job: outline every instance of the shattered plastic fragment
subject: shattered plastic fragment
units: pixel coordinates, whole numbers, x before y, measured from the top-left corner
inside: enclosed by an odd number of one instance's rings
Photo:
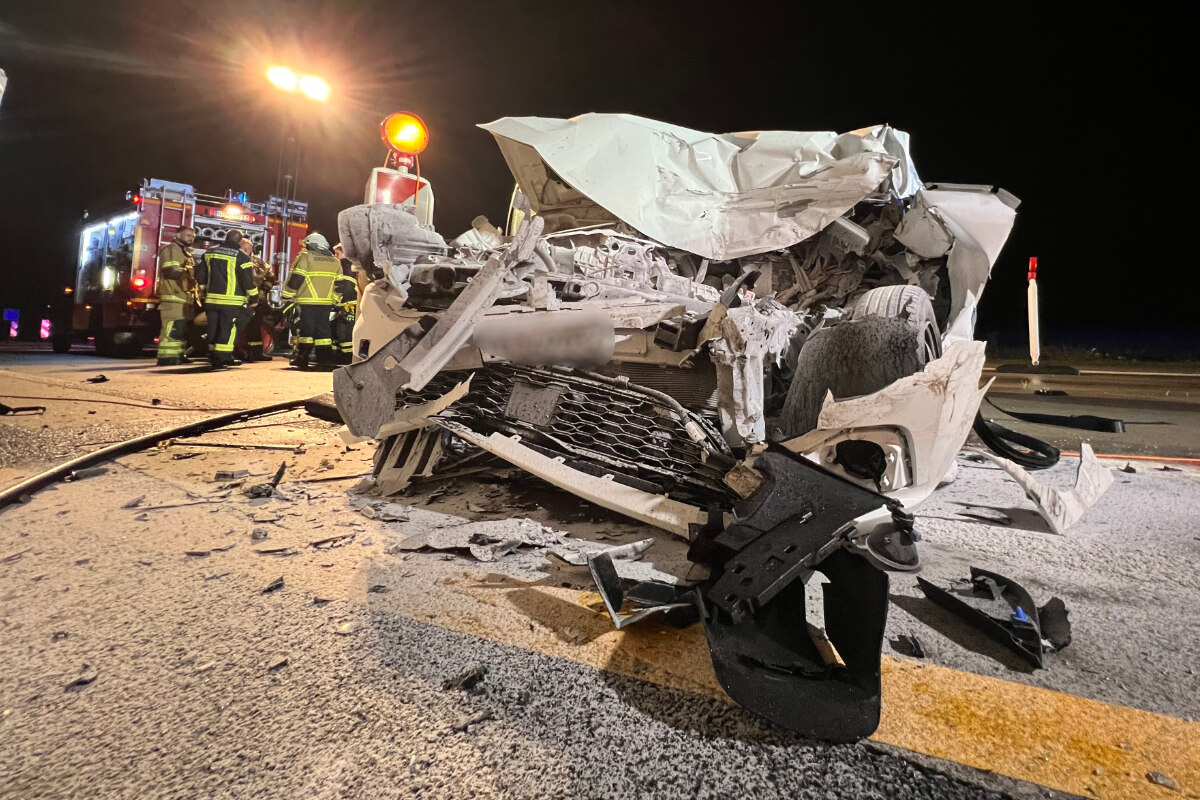
[[[985,452],[981,454],[1000,467],[1019,484],[1055,534],[1063,534],[1094,505],[1115,480],[1112,471],[1102,466],[1088,443],[1080,443],[1080,460],[1074,488],[1062,491],[1034,479],[1025,469],[1011,461]]]

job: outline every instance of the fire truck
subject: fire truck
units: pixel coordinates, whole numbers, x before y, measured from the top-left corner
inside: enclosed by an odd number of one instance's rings
[[[53,337],[54,352],[68,352],[73,342],[90,338],[101,355],[135,355],[156,339],[160,331],[157,294],[158,254],[162,246],[173,240],[179,227],[187,225],[197,230],[193,253],[197,261],[207,249],[222,243],[229,229],[237,228],[262,248],[262,257],[271,266],[281,286],[307,232],[307,203],[271,196],[264,202],[254,202],[244,193],[227,192],[222,196],[201,194],[190,185],[157,179],[143,180],[140,189],[125,196],[130,208],[88,224],[81,230],[75,286],[64,288],[64,293],[72,302],[68,324],[60,324]],[[264,348],[269,352],[277,334],[274,327],[264,331]]]

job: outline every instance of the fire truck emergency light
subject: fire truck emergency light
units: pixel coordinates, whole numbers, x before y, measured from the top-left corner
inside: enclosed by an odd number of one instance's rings
[[[422,152],[428,145],[429,135],[427,127],[422,119],[415,114],[404,112],[398,112],[386,117],[381,126],[381,137],[390,150],[401,155],[416,155]]]
[[[146,286],[147,282],[146,278],[141,275],[134,276],[131,281],[131,285],[134,290],[141,290]]]

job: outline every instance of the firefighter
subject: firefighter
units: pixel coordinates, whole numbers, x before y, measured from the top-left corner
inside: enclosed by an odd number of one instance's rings
[[[239,327],[244,333],[243,360],[251,362],[272,360],[272,356],[264,353],[262,335],[265,314],[268,307],[266,299],[275,282],[272,271],[255,251],[261,252],[261,245],[256,247],[249,237],[243,237],[239,243],[240,250],[251,259],[254,281],[259,293],[259,302],[244,311]]]
[[[239,318],[248,303],[252,308],[258,303],[260,294],[254,282],[252,261],[239,247],[244,234],[235,229],[228,232],[222,245],[209,249],[196,267],[196,278],[207,316],[209,359],[214,369],[240,365],[241,361],[234,358],[234,342]]]
[[[172,241],[162,247],[158,254],[159,272],[157,287],[160,303],[159,308],[161,323],[157,360],[157,366],[172,366],[191,362],[184,354],[184,335],[189,320],[194,316],[195,310],[193,303],[194,271],[192,248],[196,234],[194,228],[181,225]]]
[[[300,328],[290,365],[302,370],[307,369],[315,347],[318,366],[333,366],[333,359],[330,317],[333,311],[335,282],[342,276],[341,265],[334,256],[325,237],[318,233],[312,233],[303,240],[304,248],[292,263],[282,296],[285,301],[294,301],[298,309]]]
[[[358,296],[358,288],[351,260],[345,256],[343,245],[339,244],[334,245],[333,254],[340,262],[342,269],[341,276],[335,281],[335,312],[331,327],[332,338],[335,361],[339,364],[351,364],[353,356],[353,334]]]

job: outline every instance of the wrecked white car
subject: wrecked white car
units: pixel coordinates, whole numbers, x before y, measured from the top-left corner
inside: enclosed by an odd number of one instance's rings
[[[380,276],[364,292],[355,331],[355,363],[334,373],[335,402],[352,435],[380,440],[373,479],[380,494],[399,492],[414,477],[454,472],[485,458],[499,458],[572,494],[690,540],[692,558],[712,571],[703,584],[654,594],[665,608],[691,608],[706,627],[718,676],[733,698],[778,723],[821,738],[854,739],[873,732],[879,717],[880,648],[887,605],[887,571],[919,567],[910,511],[945,477],[977,414],[984,347],[972,339],[976,304],[1015,219],[1016,198],[992,187],[922,183],[910,158],[907,134],[883,125],[847,133],[766,131],[713,135],[626,115],[590,114],[573,119],[507,118],[488,124],[518,185],[507,235],[480,218],[469,232],[448,242],[402,205],[367,204],[342,211],[338,227],[348,255]],[[815,571],[825,574],[825,636],[805,628],[804,585]],[[591,567],[603,594],[620,609],[622,587],[610,564],[599,558]]]

